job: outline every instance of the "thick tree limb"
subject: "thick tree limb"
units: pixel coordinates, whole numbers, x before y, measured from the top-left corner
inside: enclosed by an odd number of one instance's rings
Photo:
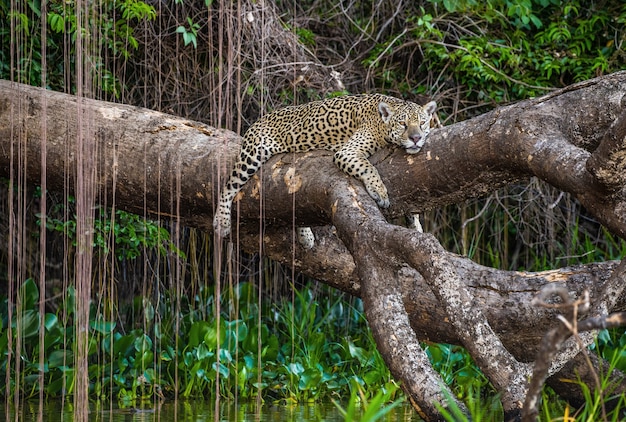
[[[561,154],[563,164],[556,163],[549,157],[550,151],[559,152],[563,144],[550,148],[548,135],[538,141],[535,135],[561,128],[565,140],[575,147],[591,152],[599,145],[603,134],[622,111],[621,95],[626,95],[626,75],[622,72],[590,81],[561,93],[498,109],[474,119],[432,132],[422,154],[408,156],[399,150],[378,152],[373,159],[390,191],[392,205],[385,217],[403,216],[407,211],[419,211],[458,202],[489,193],[514,181],[537,175],[555,183],[558,187],[582,197],[589,184],[575,185],[580,179],[562,178],[574,170],[573,174],[581,174],[579,159],[563,168],[570,153]],[[182,203],[180,220],[190,226],[210,226],[206,204],[212,201],[223,180],[217,180],[225,174],[236,157],[238,136],[230,132],[144,109],[82,99],[85,114],[91,115],[98,129],[96,136],[101,145],[99,159],[104,172],[100,177],[101,186],[111,195],[113,168],[124,183],[123,189],[117,191],[119,201],[128,203],[134,209],[143,212],[143,204],[135,206],[135,195],[154,195],[145,199],[150,212],[168,212],[174,209],[173,198],[180,197]],[[330,211],[318,206],[337,177],[345,177],[328,159],[329,153],[319,151],[305,154],[274,157],[265,168],[263,194],[272,200],[265,203],[264,214],[273,216],[269,222],[283,222],[283,227],[291,227],[293,214],[300,225],[328,224]],[[76,130],[76,101],[64,95],[0,81],[3,138],[9,140],[16,125],[9,112],[13,109],[20,126],[28,130],[33,148],[28,176],[34,181],[39,177],[37,140],[40,127],[31,123],[41,121],[39,102],[45,93],[51,111],[46,118],[52,140],[69,152],[72,144],[60,144]],[[239,208],[246,217],[242,224],[256,234],[254,218],[259,216],[258,180],[245,188]],[[606,224],[624,237],[624,214],[615,210],[625,202],[621,196],[589,207],[600,210]],[[283,182],[289,167],[296,167],[295,177],[303,182],[296,193],[296,208],[283,206],[292,202],[290,190]],[[50,152],[51,168],[73,168],[72,158],[53,148]],[[176,193],[170,176],[178,173],[184,181],[201,180],[201,183],[184,183]],[[533,157],[530,145],[552,160],[542,168],[537,164],[543,156]],[[49,173],[53,188],[65,187],[65,178]],[[0,163],[7,175],[8,155]],[[138,168],[146,169],[140,177],[132,177]],[[319,176],[314,178],[302,177],[312,171]],[[112,166],[115,156],[122,156],[123,160]],[[585,99],[584,110],[579,110],[582,95]],[[555,122],[553,116],[563,116],[562,122]]]
[[[262,242],[265,253],[327,283],[364,298],[370,323],[388,364],[427,416],[435,418],[430,398],[441,398],[441,391],[431,387],[436,379],[425,364],[418,340],[446,341],[465,344],[505,399],[505,409],[513,410],[520,404],[520,381],[526,372],[522,363],[533,359],[542,334],[554,323],[555,311],[530,306],[532,295],[547,283],[559,283],[578,294],[588,287],[593,300],[609,313],[625,309],[625,293],[604,291],[617,263],[603,263],[533,274],[507,272],[480,266],[467,259],[444,252],[432,237],[388,225],[359,183],[336,170],[328,153],[321,152],[273,157],[256,179],[247,185],[238,204],[240,224],[232,237],[249,250],[259,250],[259,218],[267,215]],[[383,214],[386,219],[487,194],[514,181],[536,176],[573,195],[614,234],[626,238],[626,203],[623,182],[623,131],[626,72],[592,80],[542,97],[498,109],[474,119],[432,132],[422,153],[411,157],[398,150],[383,150],[372,158],[389,190],[393,205]],[[227,131],[143,109],[88,100],[0,81],[0,175],[9,176],[16,167],[30,183],[40,183],[39,142],[43,120],[48,128],[48,189],[72,188],[66,176],[74,177],[78,110],[90,124],[98,147],[98,183],[101,202],[131,211],[173,217],[183,224],[210,230],[211,206],[237,152],[239,137]],[[297,225],[336,225],[336,234],[329,228],[316,229],[317,247],[308,253],[295,247],[291,230],[294,217]],[[399,362],[398,352],[411,355],[408,363]],[[574,364],[559,376],[573,378]],[[46,98],[48,114],[42,115],[40,101]],[[420,383],[415,382],[416,368],[422,368]],[[499,375],[497,365],[508,369]]]

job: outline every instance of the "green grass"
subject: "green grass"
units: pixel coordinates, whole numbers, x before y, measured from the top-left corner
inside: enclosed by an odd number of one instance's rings
[[[338,401],[333,400],[333,403],[343,416],[345,421],[352,421],[371,422],[376,421],[384,417],[397,406],[402,405],[405,399],[403,396],[393,400],[399,389],[397,385],[391,382],[387,384],[381,389],[370,399],[361,385],[353,379],[351,392],[347,407],[344,408]]]

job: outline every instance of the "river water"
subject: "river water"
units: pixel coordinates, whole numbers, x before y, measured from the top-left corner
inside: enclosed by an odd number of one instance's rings
[[[342,422],[346,420],[332,403],[325,404],[295,405],[289,406],[264,404],[259,408],[253,403],[236,404],[232,402],[225,402],[220,405],[219,415],[215,415],[215,403],[207,401],[165,401],[161,403],[147,403],[139,408],[121,408],[109,403],[100,404],[94,403],[90,404],[89,422],[182,422],[237,421],[247,422],[278,421],[308,422],[313,421]],[[5,410],[0,416],[0,420],[20,422],[76,422],[73,414],[71,402],[49,401],[41,404],[36,401],[21,402],[18,412],[13,404],[5,405]],[[384,417],[378,420],[388,422],[414,422],[421,421],[409,405],[402,405],[393,409]]]

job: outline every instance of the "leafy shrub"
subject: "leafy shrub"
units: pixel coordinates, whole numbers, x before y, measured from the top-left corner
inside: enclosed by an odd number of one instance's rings
[[[141,256],[144,252],[153,250],[164,257],[169,251],[184,258],[184,253],[171,241],[170,234],[167,229],[156,222],[122,210],[113,210],[103,207],[98,207],[94,221],[93,245],[100,256],[106,256],[113,250],[118,260],[127,259],[131,260]],[[58,203],[54,205],[44,220],[47,230],[65,235],[72,246],[76,247],[76,217],[74,213],[74,207],[75,199],[70,196],[66,204]],[[38,219],[42,219],[41,215],[37,214]]]
[[[401,35],[391,33],[369,55],[364,63],[375,71],[380,81],[377,85],[389,86],[404,79],[398,73],[405,68],[413,69],[414,81],[425,75],[434,75],[435,84],[429,88],[441,91],[452,88],[462,92],[463,102],[495,104],[540,95],[555,87],[563,86],[624,68],[626,61],[622,46],[625,39],[626,6],[620,0],[591,4],[579,1],[539,0],[510,1],[506,0],[431,0],[405,12],[407,26]],[[395,88],[402,92],[411,92],[413,88],[407,85]]]

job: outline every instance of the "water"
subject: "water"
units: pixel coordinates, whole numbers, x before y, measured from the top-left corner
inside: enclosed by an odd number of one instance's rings
[[[253,403],[245,403],[223,402],[220,407],[219,415],[215,415],[215,403],[207,401],[165,401],[161,403],[148,403],[138,408],[121,408],[109,403],[91,403],[90,408],[89,422],[176,422],[233,421],[251,422],[276,421],[308,422],[312,421],[343,422],[344,418],[335,406],[331,403],[286,406],[265,404],[259,408]],[[71,402],[49,401],[41,404],[36,401],[28,401],[21,404],[18,413],[12,404],[5,406],[5,412],[0,415],[0,421],[31,422],[74,422]],[[402,405],[395,408],[385,417],[379,420],[389,422],[414,422],[421,421],[413,409],[407,405]]]

